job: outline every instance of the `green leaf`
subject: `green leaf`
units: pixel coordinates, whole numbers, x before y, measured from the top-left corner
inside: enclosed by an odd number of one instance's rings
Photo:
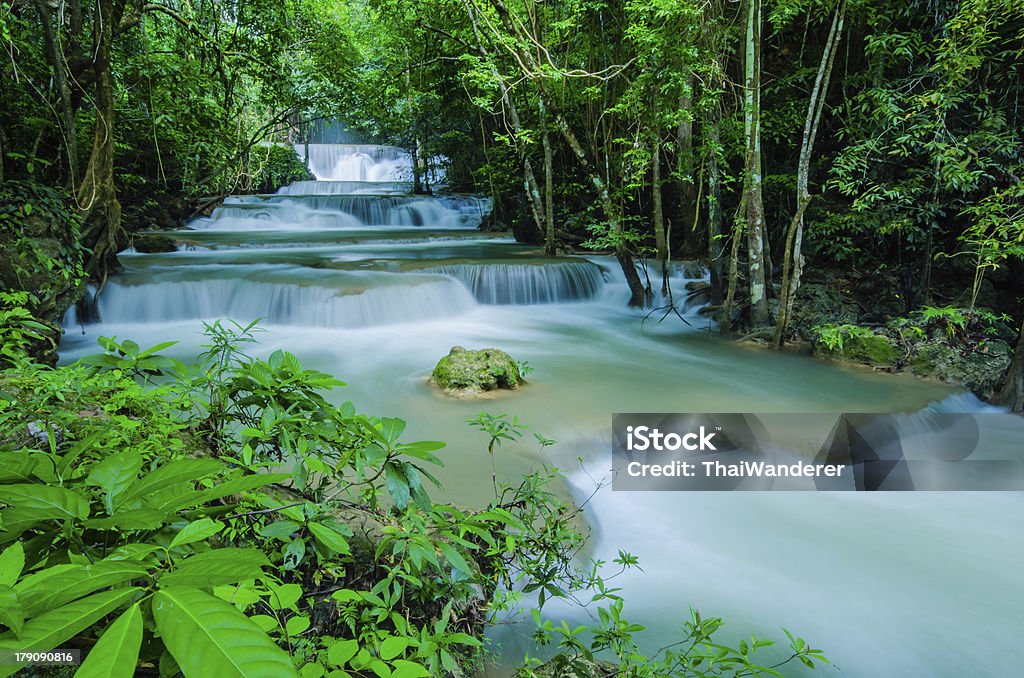
[[[94,466],[86,480],[86,484],[101,488],[107,496],[108,511],[112,512],[113,505],[112,501],[114,497],[122,492],[135,481],[143,464],[141,453],[134,451],[125,451],[108,457]]]
[[[391,418],[383,417],[380,423],[380,431],[385,441],[392,444],[399,438],[406,427],[406,422],[397,418]]]
[[[302,587],[297,584],[285,584],[278,586],[271,584],[267,586],[272,591],[267,603],[274,609],[279,610],[294,608],[302,595]]]
[[[392,663],[393,669],[392,678],[425,678],[430,675],[428,670],[420,664],[406,660],[397,660]]]
[[[63,488],[26,483],[24,484],[0,485],[0,501],[18,509],[35,511],[47,518],[71,518],[84,519],[89,515],[89,502],[79,494]]]
[[[31,452],[8,452],[0,456],[0,484],[5,484],[15,482],[27,482],[31,480],[31,475],[39,460],[33,457]]]
[[[153,530],[161,527],[167,518],[167,512],[149,508],[141,508],[118,512],[107,518],[84,520],[84,526],[91,529],[104,530],[116,529],[121,531],[146,530]]]
[[[401,467],[393,463],[389,463],[385,466],[386,484],[389,492],[398,508],[403,509],[407,506],[411,497],[411,492],[408,480],[405,475]]]
[[[260,535],[268,539],[275,538],[290,541],[291,535],[295,533],[300,527],[298,523],[288,520],[282,520],[264,525],[260,530]]]
[[[221,548],[194,555],[181,561],[173,571],[162,576],[159,581],[160,588],[166,588],[179,586],[198,587],[209,587],[258,578],[263,574],[262,567],[270,564],[265,555],[260,551],[253,549]]]
[[[280,474],[258,474],[248,475],[222,482],[211,488],[197,492],[185,498],[177,498],[163,504],[158,508],[171,512],[175,512],[191,506],[207,503],[224,497],[260,488],[270,484],[281,482],[290,478],[290,474],[278,473]]]
[[[438,547],[445,557],[455,569],[460,571],[468,576],[472,576],[473,570],[456,548],[449,544],[444,542],[439,542]]]
[[[22,631],[24,619],[24,615],[21,604],[16,593],[10,586],[5,584],[0,586],[0,622],[12,630],[15,635],[20,637]]]
[[[327,660],[329,665],[340,667],[345,665],[350,659],[356,655],[359,650],[359,645],[357,640],[343,640],[335,643],[329,647]]]
[[[351,552],[347,540],[341,534],[327,526],[317,522],[310,522],[308,527],[318,544],[332,552],[338,554],[348,554]]]
[[[161,590],[154,595],[152,606],[155,623],[166,647],[177,662],[186,678],[205,676],[256,678],[260,677],[273,678],[298,675],[290,658],[267,634],[231,605],[197,589],[181,587]]]
[[[304,615],[295,615],[288,619],[285,626],[287,632],[289,636],[296,636],[307,630],[311,624],[309,617]]]
[[[417,441],[412,443],[396,445],[396,450],[403,454],[424,460],[439,466],[445,466],[439,458],[431,453],[445,447],[446,443],[438,441]]]
[[[403,653],[409,644],[409,639],[398,636],[390,636],[383,641],[381,645],[379,654],[382,660],[391,660]]]
[[[13,586],[24,569],[25,559],[23,546],[20,542],[16,542],[4,550],[0,555],[0,585]]]
[[[0,650],[16,651],[31,648],[35,651],[44,652],[54,648],[92,626],[100,619],[127,602],[142,589],[136,588],[126,588],[98,593],[51,611],[27,622],[24,626],[21,637],[17,639],[11,634],[0,635]],[[0,665],[0,678],[7,677],[16,671],[21,667],[9,665]]]
[[[41,579],[27,579],[17,585],[15,589],[23,603],[26,618],[31,618],[104,588],[140,578],[148,578],[148,572],[142,565],[131,561],[101,561],[87,565],[75,566],[71,569],[61,570],[52,576]]]
[[[210,475],[223,468],[223,464],[217,460],[209,459],[180,459],[165,464],[152,473],[146,475],[129,486],[118,498],[115,507],[145,496],[167,487],[175,486],[197,480]]]
[[[95,645],[89,652],[79,669],[75,674],[75,678],[130,678],[134,675],[142,640],[143,624],[140,606],[137,602],[111,623]]]
[[[205,517],[188,524],[179,532],[175,536],[168,547],[169,549],[207,539],[221,531],[224,527],[223,523]]]

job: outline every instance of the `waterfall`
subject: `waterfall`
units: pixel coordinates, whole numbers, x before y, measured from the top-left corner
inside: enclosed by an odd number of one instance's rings
[[[336,181],[385,182],[410,180],[412,176],[412,160],[410,154],[403,149],[387,146],[340,144],[308,144],[309,154],[308,162],[310,170],[318,180]],[[296,151],[300,157],[304,157],[306,145],[296,145]]]
[[[278,191],[278,195],[327,195],[360,194],[380,195],[395,194],[406,194],[412,191],[412,182],[400,181],[298,181],[282,188]]]
[[[424,321],[461,314],[477,305],[464,286],[455,281],[434,276],[401,275],[401,281],[387,280],[391,284],[343,289],[283,282],[271,282],[238,277],[135,284],[125,284],[116,280],[109,283],[99,302],[100,316],[105,323],[154,323],[195,319],[230,318],[241,322],[260,318],[270,324],[309,326],[332,328],[355,328]],[[398,278],[394,274],[379,273],[375,276]]]
[[[430,227],[446,229],[476,229],[491,210],[490,200],[473,196],[447,196],[441,197],[334,194],[330,193],[299,195],[283,193],[272,196],[246,196],[233,198],[214,210],[209,218],[198,219],[190,224],[191,228],[214,230],[343,229],[369,226]]]
[[[480,303],[492,305],[517,304],[542,304],[579,301],[593,298],[605,283],[599,266],[583,261],[542,264],[458,264],[437,266],[426,270],[450,276],[464,283]]]

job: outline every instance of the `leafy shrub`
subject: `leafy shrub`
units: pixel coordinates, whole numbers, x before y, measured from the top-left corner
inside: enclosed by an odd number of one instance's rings
[[[249,155],[251,190],[256,193],[271,193],[284,186],[296,181],[310,180],[315,179],[302,160],[291,146],[273,144],[257,146],[250,151]]]

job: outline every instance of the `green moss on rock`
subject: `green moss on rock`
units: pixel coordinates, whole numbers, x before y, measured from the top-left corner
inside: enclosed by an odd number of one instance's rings
[[[516,390],[524,381],[518,365],[514,359],[505,352],[495,348],[486,348],[478,350],[468,350],[460,346],[456,346],[451,349],[450,353],[439,361],[433,371],[431,381],[450,395],[465,397],[499,389]]]
[[[868,364],[877,365],[886,365],[895,363],[899,356],[897,349],[888,337],[875,334],[858,334],[848,338],[842,349],[843,357]]]
[[[910,361],[910,368],[915,374],[960,384],[984,397],[988,397],[998,389],[1004,378],[1012,358],[1012,349],[1006,342],[996,339],[987,340],[976,346],[954,344],[947,337],[936,337],[916,345],[914,354]]]

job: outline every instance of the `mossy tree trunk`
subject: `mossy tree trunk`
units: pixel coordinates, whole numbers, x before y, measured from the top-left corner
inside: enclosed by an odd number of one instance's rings
[[[102,279],[115,264],[121,238],[121,206],[118,200],[114,183],[114,100],[111,55],[115,24],[119,23],[124,3],[115,4],[114,0],[98,0],[97,15],[94,22],[94,49],[93,68],[95,76],[95,126],[91,153],[77,195],[80,213],[83,219],[82,244],[92,252],[86,263],[86,271],[93,279]]]

